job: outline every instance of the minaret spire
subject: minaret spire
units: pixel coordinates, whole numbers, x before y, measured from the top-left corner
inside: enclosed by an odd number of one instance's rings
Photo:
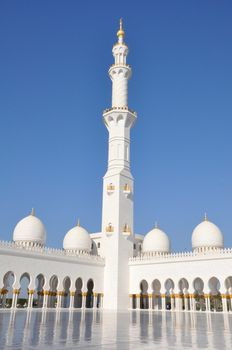
[[[125,33],[123,29],[122,20],[122,18],[120,18],[120,27],[117,33],[118,39],[118,43],[122,44],[124,40],[124,37]]]

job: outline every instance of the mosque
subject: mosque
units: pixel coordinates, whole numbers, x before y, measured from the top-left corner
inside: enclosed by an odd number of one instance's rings
[[[128,47],[124,40],[125,34],[120,19],[120,27],[117,33],[118,40],[112,49],[114,63],[109,69],[109,75],[112,82],[112,107],[103,111],[103,121],[109,133],[108,154],[108,166],[103,182],[102,226],[100,232],[90,233],[78,224],[67,232],[63,241],[63,249],[46,248],[46,231],[43,223],[35,214],[34,210],[27,216],[18,222],[14,230],[12,241],[0,241],[0,308],[66,308],[72,309],[100,308],[114,310],[134,309],[232,312],[232,249],[225,249],[222,231],[206,217],[192,232],[192,252],[172,252],[169,236],[157,226],[145,235],[135,234],[133,228],[134,182],[130,169],[130,131],[137,118],[136,112],[128,108],[128,81],[131,76],[132,69],[127,63]]]

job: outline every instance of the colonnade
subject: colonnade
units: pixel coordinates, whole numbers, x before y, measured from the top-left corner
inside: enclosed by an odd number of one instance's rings
[[[184,278],[175,283],[172,279],[168,278],[163,284],[157,278],[150,284],[144,279],[139,283],[140,293],[130,294],[130,309],[166,310],[185,311],[232,312],[232,277],[230,276],[225,279],[222,284],[215,276],[206,281],[198,277],[194,279],[192,283],[190,283]]]
[[[14,273],[10,271],[5,274],[3,278],[3,286],[0,290],[0,308],[40,308],[47,309],[51,308],[62,309],[62,308],[77,309],[101,308],[103,303],[103,293],[94,290],[94,281],[90,278],[85,284],[80,277],[76,279],[72,280],[68,276],[60,280],[55,274],[48,279],[42,274],[40,274],[34,279],[27,273],[22,274],[20,278],[16,280]],[[16,288],[15,281],[19,281]]]
[[[81,298],[81,303],[75,307],[75,301],[76,291],[70,291],[68,296],[64,291],[52,292],[48,290],[44,290],[38,293],[38,297],[36,299],[37,305],[34,304],[36,292],[35,290],[28,290],[28,295],[26,308],[30,308],[35,307],[50,308],[54,307],[58,309],[63,308],[68,308],[72,309],[77,308],[81,309],[90,308],[102,308],[102,303],[103,293],[93,293],[91,296],[91,300],[88,299],[89,297],[87,292],[82,292],[80,296]],[[18,304],[18,301],[20,293],[20,289],[13,289],[12,294],[12,299],[11,308],[17,308]],[[7,307],[6,301],[6,297],[9,291],[5,289],[0,289],[0,299],[2,308]],[[65,305],[66,298],[68,298],[68,305]]]
[[[52,292],[48,290],[43,290],[45,291],[40,292],[40,296],[42,299],[42,304],[34,306],[34,299],[36,292],[35,290],[28,290],[28,301],[26,307],[29,308],[36,307],[40,307],[44,309],[53,308],[59,309],[64,308],[75,309],[82,309],[91,308],[96,309],[102,307],[103,299],[103,293],[93,293],[91,297],[91,301],[88,300],[88,292],[81,292],[81,303],[78,307],[74,305],[75,301],[76,291],[70,291],[69,296],[69,304],[66,306],[64,306],[65,302],[65,298],[68,297],[66,293],[62,291]],[[12,301],[11,308],[18,308],[18,298],[20,294],[20,289],[13,289],[12,296]],[[8,292],[7,290],[0,290],[0,297],[2,308],[6,308],[6,296]],[[55,304],[53,304],[54,298],[55,300]]]
[[[130,308],[139,310],[143,309],[161,311],[171,310],[174,311],[215,311],[232,312],[232,295],[222,294],[216,297],[209,294],[204,294],[200,295],[200,299],[196,294],[172,294],[168,297],[166,293],[158,295],[150,294],[139,294],[130,294]],[[201,299],[201,301],[198,300]]]

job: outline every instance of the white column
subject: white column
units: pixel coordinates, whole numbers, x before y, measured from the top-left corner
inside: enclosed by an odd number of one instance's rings
[[[3,288],[1,291],[1,296],[2,308],[5,308],[6,306],[6,298],[8,291],[8,290]]]
[[[189,309],[188,301],[189,297],[189,295],[188,294],[184,294],[184,303],[185,311],[188,311]]]
[[[152,293],[148,293],[148,309],[151,310],[152,310]]]
[[[209,294],[207,293],[208,294],[204,294],[206,307],[206,311],[209,312],[210,310],[210,305]]]
[[[74,301],[75,295],[75,291],[70,291],[70,301],[69,308],[72,309],[74,308]]]
[[[43,297],[43,306],[41,306],[45,309],[49,308],[48,307],[48,301],[49,291],[45,290],[43,292],[44,296]]]
[[[140,294],[136,294],[136,309],[140,309]]]
[[[176,308],[176,310],[180,311],[181,309],[182,311],[182,294],[180,293],[176,294],[175,293]]]
[[[171,311],[175,310],[175,298],[174,291],[172,290],[170,290],[170,294],[171,304]]]
[[[17,303],[19,292],[20,294],[20,289],[13,289],[13,295],[12,304],[12,308],[16,308],[17,307]]]
[[[228,311],[227,304],[227,295],[225,294],[221,294],[222,302],[222,304],[223,312],[227,312]]]
[[[102,308],[103,306],[103,302],[104,294],[102,293],[100,293],[100,299],[99,304],[99,308]]]
[[[189,294],[190,300],[190,309],[191,311],[195,311],[195,307],[194,309],[195,305],[195,301],[194,296],[193,294]]]
[[[32,308],[33,306],[34,292],[34,290],[29,290],[28,293],[28,308]]]
[[[161,295],[162,306],[162,310],[165,311],[166,311],[166,295],[167,294],[163,293]]]
[[[93,309],[96,309],[97,307],[97,301],[98,293],[94,292],[93,295]]]
[[[64,292],[60,291],[57,291],[57,303],[56,308],[61,308],[62,306],[62,293]]]
[[[82,310],[85,310],[86,306],[86,299],[87,293],[86,292],[82,292]]]

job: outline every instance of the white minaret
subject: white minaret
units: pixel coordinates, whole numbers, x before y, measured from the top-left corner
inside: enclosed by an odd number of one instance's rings
[[[109,141],[108,168],[103,181],[103,200],[102,223],[103,244],[104,254],[106,261],[104,280],[104,308],[109,309],[125,309],[129,307],[129,279],[128,258],[133,256],[133,178],[130,171],[130,130],[136,119],[136,113],[132,111],[128,108],[128,81],[131,75],[131,67],[126,64],[126,60],[128,52],[128,48],[124,41],[124,32],[122,26],[122,20],[120,20],[120,28],[117,34],[118,38],[118,42],[114,45],[112,52],[116,62],[109,68],[109,75],[112,81],[112,107],[104,111],[103,115],[103,119],[109,133]]]

